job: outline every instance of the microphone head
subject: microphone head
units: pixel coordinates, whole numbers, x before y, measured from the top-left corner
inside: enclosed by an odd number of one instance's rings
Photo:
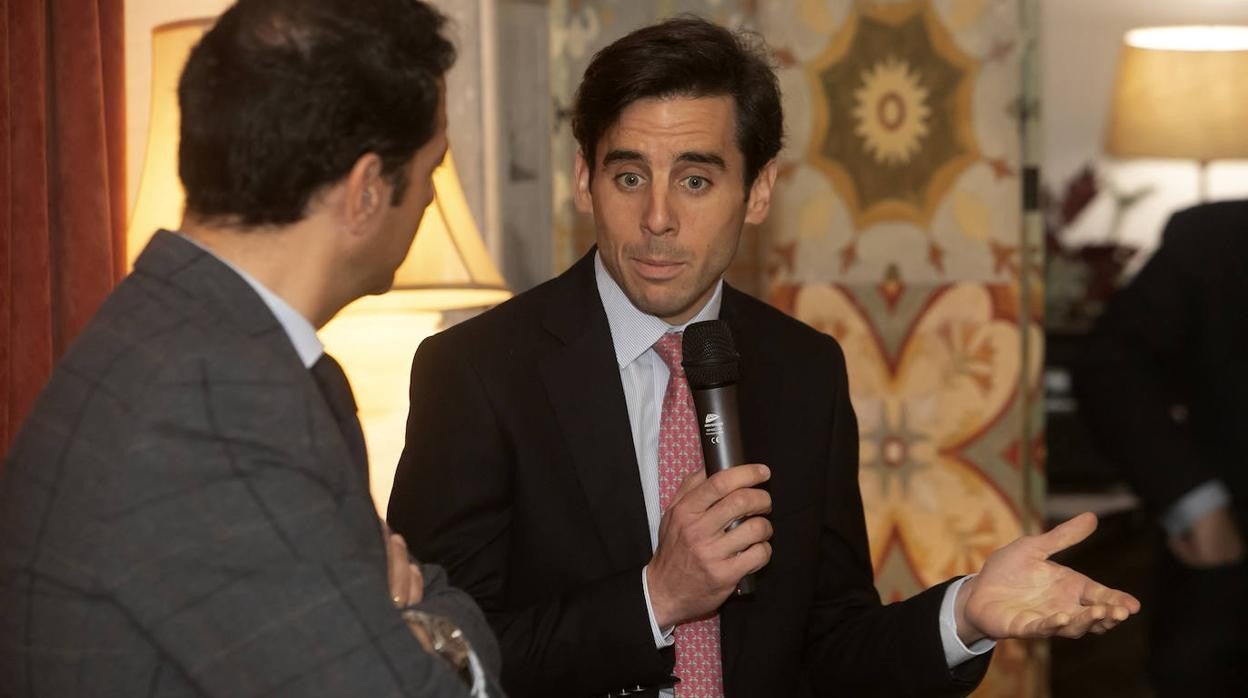
[[[728,324],[720,319],[691,323],[684,330],[682,342],[682,365],[685,370],[687,381],[691,389],[708,389],[737,383],[739,376],[739,356]]]

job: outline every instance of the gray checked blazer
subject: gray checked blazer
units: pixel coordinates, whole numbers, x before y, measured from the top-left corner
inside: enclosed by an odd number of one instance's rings
[[[461,696],[469,692],[444,662],[422,651],[389,599],[382,535],[365,474],[353,465],[329,408],[277,320],[245,281],[214,257],[174,234],[160,231],[61,361],[9,452],[0,481],[0,696]],[[427,570],[429,606],[463,626],[481,659],[497,673],[497,646],[476,607],[437,570]]]

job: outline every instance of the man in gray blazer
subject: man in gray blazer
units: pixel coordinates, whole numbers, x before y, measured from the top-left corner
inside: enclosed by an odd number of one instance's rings
[[[387,290],[432,196],[431,174],[446,152],[444,74],[455,58],[439,13],[417,0],[242,0],[225,13],[192,53],[178,86],[182,118],[180,169],[188,198],[181,232],[159,232],[61,361],[9,452],[0,479],[0,696],[290,696],[501,695],[490,676],[498,673],[498,649],[477,608],[435,568],[413,565],[400,538],[386,537],[370,498],[363,442],[349,385],[337,364],[324,353],[314,331],[354,298]]]

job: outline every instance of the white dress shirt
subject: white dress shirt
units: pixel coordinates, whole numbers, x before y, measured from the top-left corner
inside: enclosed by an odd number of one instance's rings
[[[658,436],[662,403],[669,375],[666,365],[651,347],[667,332],[682,332],[689,323],[718,318],[722,301],[722,279],[718,282],[710,299],[687,323],[674,327],[659,318],[645,313],[635,307],[605,268],[598,253],[594,259],[597,287],[607,316],[623,386],[648,519],[652,549],[656,547],[660,518],[658,472]],[[982,640],[966,648],[956,633],[955,602],[958,591],[967,578],[963,577],[949,586],[942,602],[939,618],[940,634],[947,664],[950,668],[992,649],[996,644],[991,640]],[[666,647],[674,643],[673,628],[659,628],[653,612],[645,569],[642,570],[642,584],[656,647]]]

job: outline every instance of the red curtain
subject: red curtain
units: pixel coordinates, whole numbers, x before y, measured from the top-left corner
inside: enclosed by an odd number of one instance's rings
[[[123,0],[6,0],[0,13],[0,75],[4,78],[0,101],[0,452],[6,451],[16,431],[51,372],[51,368],[123,273],[125,216],[124,141],[124,29]]]

